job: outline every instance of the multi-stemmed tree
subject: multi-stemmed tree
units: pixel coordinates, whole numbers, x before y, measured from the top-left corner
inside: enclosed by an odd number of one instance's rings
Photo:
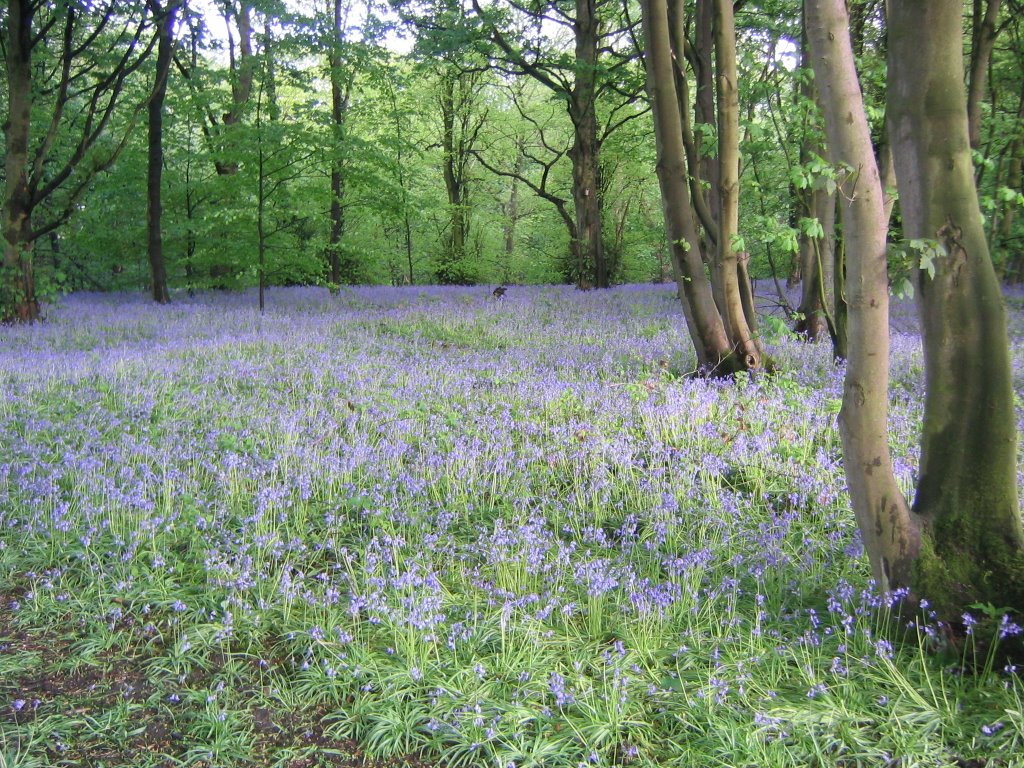
[[[854,509],[878,586],[885,591],[908,590],[912,604],[926,598],[945,621],[958,621],[963,612],[978,604],[1024,612],[1024,539],[1017,496],[1015,415],[1004,307],[984,234],[973,177],[962,61],[962,3],[958,0],[892,0],[889,6],[888,130],[893,146],[905,238],[913,244],[921,260],[914,272],[924,341],[926,388],[920,471],[913,503],[907,503],[894,478],[887,440],[889,320],[885,198],[868,128],[849,35],[849,22],[844,0],[808,0],[808,26],[815,74],[821,92],[831,156],[841,171],[840,194],[846,240],[849,316],[849,358],[840,423],[846,471]]]
[[[646,47],[647,85],[654,117],[658,175],[673,266],[689,330],[702,372],[711,375],[730,375],[741,370],[755,370],[764,366],[765,358],[754,332],[754,315],[745,266],[746,255],[740,253],[738,226],[739,202],[739,142],[734,23],[731,2],[719,0],[715,6],[714,42],[717,67],[718,141],[717,188],[710,192],[717,197],[717,219],[710,211],[699,181],[700,168],[691,127],[690,105],[684,53],[687,47],[684,3],[680,0],[643,0],[642,10]]]

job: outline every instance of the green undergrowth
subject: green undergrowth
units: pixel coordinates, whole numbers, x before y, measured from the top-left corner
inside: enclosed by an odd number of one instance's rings
[[[312,766],[321,765],[568,766],[1011,766],[1024,764],[1024,692],[1018,671],[974,656],[973,645],[951,656],[925,608],[918,627],[897,620],[873,593],[845,492],[836,422],[842,383],[828,352],[783,339],[771,350],[782,372],[728,383],[688,379],[680,316],[661,321],[672,302],[654,289],[609,294],[607,301],[550,290],[501,302],[450,294],[298,296],[291,311],[264,319],[261,334],[214,306],[176,315],[162,360],[132,354],[158,307],[127,316],[123,347],[34,375],[27,364],[0,389],[0,766]],[[916,386],[912,364],[896,362],[892,442],[900,482],[910,488],[920,405],[904,395]],[[55,326],[48,344],[58,356],[78,354]],[[620,337],[593,331],[613,324],[632,331]]]

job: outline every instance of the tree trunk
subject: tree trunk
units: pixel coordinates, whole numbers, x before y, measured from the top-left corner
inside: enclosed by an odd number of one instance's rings
[[[464,81],[467,75],[459,70],[457,66],[450,65],[450,70],[441,77],[439,103],[442,121],[442,169],[448,205],[448,232],[444,258],[438,270],[438,281],[447,284],[462,284],[467,282],[466,267],[466,249],[468,224],[467,211],[465,167],[467,159],[466,150],[467,109],[471,108],[474,83]]]
[[[741,262],[737,256],[735,242],[738,238],[739,210],[739,169],[740,163],[739,140],[739,106],[737,84],[736,37],[732,0],[715,0],[715,15],[714,19],[718,118],[719,210],[716,270],[716,281],[720,283],[723,303],[720,307],[726,330],[735,354],[742,358],[744,369],[751,370],[763,367],[763,354],[752,331],[757,318],[746,315],[741,288],[741,281],[747,284],[746,258]]]
[[[715,17],[717,0],[700,0],[694,8],[695,42],[693,61],[696,87],[695,106],[695,120],[698,132],[699,175],[706,182],[711,192],[708,196],[708,213],[715,223],[716,231],[709,239],[713,239],[716,249],[720,235],[716,228],[721,220],[720,172],[721,166],[719,159],[710,152],[700,152],[700,145],[706,145],[707,138],[717,135],[716,86],[714,66],[715,50]],[[670,2],[670,14],[678,16],[678,20],[674,22],[678,38],[673,41],[677,55],[682,53],[679,44],[685,40],[683,18],[684,11],[679,3]],[[726,301],[721,280],[712,279],[712,291],[720,312],[725,313]],[[715,248],[705,247],[706,254],[710,257],[715,253]],[[678,5],[679,11],[673,11]]]
[[[352,75],[344,77],[342,57],[339,48],[343,41],[347,25],[347,15],[349,7],[344,0],[333,0],[333,34],[329,59],[332,102],[332,121],[334,129],[334,144],[332,148],[330,188],[331,192],[330,217],[331,226],[327,250],[329,269],[329,282],[334,290],[345,280],[353,280],[352,269],[343,269],[341,243],[345,228],[345,209],[344,205],[345,183],[343,163],[339,153],[339,144],[343,141],[352,83]]]
[[[670,41],[668,0],[642,0],[642,12],[646,49],[647,84],[654,119],[657,150],[657,170],[672,264],[690,335],[695,347],[699,368],[706,373],[735,370],[731,346],[705,274],[699,247],[699,237],[691,211],[686,169],[681,116],[673,71],[675,62]],[[681,2],[675,7],[677,24],[682,17]]]
[[[40,310],[35,291],[32,258],[31,197],[28,180],[32,98],[32,26],[35,4],[29,0],[11,0],[8,4],[6,53],[8,115],[5,134],[6,140],[4,210],[3,232],[4,238],[3,273],[0,277],[0,321],[31,322],[38,319]]]
[[[717,179],[717,164],[713,158],[702,158],[696,137],[693,132],[691,116],[689,85],[682,59],[678,59],[674,69],[678,108],[681,117],[691,199],[697,219],[702,227],[705,238],[703,249],[717,248],[718,238],[718,208],[719,200],[717,194],[707,196],[703,187],[703,174],[708,171],[705,165],[713,166],[713,178]],[[686,50],[686,37],[684,19],[676,17],[676,4],[669,4],[670,44],[675,51]],[[711,57],[713,51],[709,49],[706,56]],[[714,101],[712,94],[711,103],[712,110]],[[717,184],[712,189],[717,190]]]
[[[846,253],[846,292],[849,308],[849,353],[840,423],[845,468],[852,504],[877,585],[884,593],[910,584],[920,544],[919,533],[894,476],[888,442],[889,306],[884,198],[854,62],[845,0],[809,0],[807,7],[808,36],[811,42],[813,67],[824,113],[832,163],[852,169],[840,181]]]
[[[974,0],[972,20],[972,40],[970,60],[969,83],[967,98],[967,110],[970,147],[978,150],[981,145],[981,107],[984,99],[987,81],[987,76],[996,37],[1001,0],[984,0],[984,13],[982,13],[983,0]]]
[[[155,40],[140,48],[140,40],[150,21],[142,6],[119,9],[118,24],[123,23],[121,34],[113,36],[100,34],[116,12],[113,5],[82,12],[77,4],[57,4],[48,8],[44,29],[33,30],[34,13],[42,4],[28,0],[8,0],[5,27],[4,54],[6,70],[5,163],[3,213],[4,254],[0,276],[0,320],[33,321],[40,316],[32,263],[33,241],[63,225],[76,211],[78,198],[88,189],[92,178],[112,165],[126,145],[133,120],[128,120],[122,134],[98,149],[99,141],[109,135],[111,121],[128,77],[140,67],[152,49]],[[49,76],[45,90],[38,84],[34,92],[47,100],[33,104],[33,47],[44,43],[49,49],[41,73]],[[50,113],[40,123],[46,126],[37,141],[32,141],[32,108]],[[43,224],[32,220],[40,212],[50,217]],[[67,150],[59,155],[53,152],[56,146]],[[59,201],[52,200],[58,191],[64,192]],[[100,64],[110,65],[101,71]]]
[[[402,233],[407,272],[403,277],[403,281],[410,285],[415,285],[412,220],[411,220],[408,185],[405,169],[404,134],[404,120],[398,104],[396,88],[393,82],[387,82],[387,93],[395,134],[395,161],[394,165],[397,184],[400,196]]]
[[[714,0],[701,0],[696,4],[695,15],[696,37],[695,53],[696,103],[696,123],[706,131],[716,133],[715,81],[713,65],[714,53]],[[701,176],[709,185],[713,191],[720,188],[719,165],[715,158],[709,155],[701,157]],[[716,194],[711,194],[708,201],[712,219],[716,222],[720,220],[719,199]],[[679,8],[678,28],[682,28],[682,19],[683,9]],[[677,51],[682,52],[677,46],[682,40],[676,40]]]
[[[266,274],[266,228],[265,221],[266,199],[266,174],[263,144],[262,127],[257,124],[257,141],[258,145],[257,156],[257,229],[258,248],[257,261],[258,283],[258,300],[259,312],[263,315],[265,308]]]
[[[516,230],[520,215],[519,206],[519,189],[520,181],[519,176],[524,172],[526,159],[524,141],[517,138],[516,143],[517,154],[513,174],[510,178],[510,187],[508,200],[503,207],[505,223],[503,228],[504,252],[504,261],[502,267],[502,284],[509,283],[512,279],[511,265],[516,245]]]
[[[229,125],[235,124],[240,121],[245,106],[249,100],[251,93],[254,75],[254,65],[252,45],[251,6],[249,0],[240,0],[236,17],[236,22],[239,35],[239,58],[237,62],[232,62],[234,77],[232,84],[232,109],[225,117],[225,123]]]
[[[834,194],[830,194],[817,179],[811,189],[793,190],[796,200],[799,236],[798,264],[801,277],[801,296],[794,331],[813,343],[826,337],[835,339],[836,330],[832,312],[834,291],[836,202]],[[800,148],[800,165],[806,167],[815,156],[822,157],[827,154],[817,135],[817,126],[805,117]],[[806,29],[806,0],[802,5],[801,68],[807,69],[811,67],[810,53]],[[808,104],[818,102],[813,80],[805,79],[800,82],[800,95]],[[821,231],[820,235],[809,233],[802,220],[817,221]]]
[[[456,144],[455,133],[456,106],[455,102],[456,76],[449,75],[442,82],[441,108],[443,127],[442,143],[443,153],[443,174],[449,209],[449,229],[448,262],[453,265],[461,265],[465,257],[465,222],[463,212],[463,191],[462,184],[457,172]]]
[[[252,47],[251,0],[240,0],[234,15],[239,36],[239,53],[237,57],[229,31],[229,64],[232,77],[231,87],[232,93],[232,101],[229,109],[222,117],[223,128],[229,133],[232,127],[240,123],[251,94],[254,75],[254,64]],[[219,175],[235,175],[238,171],[238,163],[230,158],[215,159],[215,168]],[[224,24],[229,24],[233,5],[229,3],[224,8]]]
[[[846,250],[845,239],[837,237],[834,246],[833,303],[833,312],[834,332],[832,339],[834,360],[840,361],[848,359],[849,351],[848,341],[849,337],[849,309],[846,296]],[[883,213],[885,216],[885,205],[883,205]],[[833,211],[833,218],[838,215]]]
[[[592,278],[596,288],[608,288],[610,283],[603,245],[600,164],[600,147],[596,109],[596,85],[599,31],[596,0],[576,0],[576,13],[574,21],[576,76],[570,95],[569,110],[574,128],[574,141],[569,153],[573,167],[573,196],[576,220],[578,269],[577,284],[581,287]]]
[[[813,342],[830,336],[829,319],[831,312],[830,298],[833,294],[835,259],[835,197],[823,189],[803,190],[799,201],[802,217],[818,221],[823,235],[812,235],[801,229],[799,237],[799,255],[802,275],[801,300],[798,310],[799,317],[794,330]],[[815,148],[816,153],[822,154],[821,148]]]
[[[1022,188],[1022,170],[1024,170],[1024,89],[1022,91],[1018,105],[1016,134],[1008,148],[1006,182],[1007,187],[1019,193],[1024,192]],[[1019,248],[1010,250],[1006,258],[1004,273],[1006,280],[1017,283],[1024,281],[1024,249]],[[1007,200],[1001,207],[999,223],[1000,245],[1005,246],[1012,236],[1016,210],[1015,201]]]
[[[1005,313],[1001,292],[989,254],[975,188],[963,81],[961,0],[894,0],[890,6],[888,115],[906,237],[939,242],[946,254],[934,259],[934,279],[922,268],[916,275],[924,346],[926,389],[920,472],[912,511],[922,530],[922,546],[913,584],[915,592],[928,597],[944,620],[955,620],[977,603],[1024,610],[1024,540],[1017,497],[1016,421]]]
[[[162,238],[162,185],[163,159],[163,113],[173,49],[176,16],[179,5],[173,0],[165,7],[160,7],[156,0],[151,1],[156,19],[158,44],[154,87],[148,105],[147,200],[147,246],[151,275],[152,297],[157,303],[165,304],[170,302]]]

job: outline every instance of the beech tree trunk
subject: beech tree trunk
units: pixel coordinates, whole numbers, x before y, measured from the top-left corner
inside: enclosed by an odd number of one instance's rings
[[[170,302],[163,248],[162,229],[163,118],[164,107],[170,68],[172,61],[175,25],[179,4],[174,0],[162,8],[156,0],[150,0],[157,27],[158,41],[155,80],[148,107],[147,200],[147,248],[151,274],[152,296],[157,303],[165,304]]]
[[[843,210],[848,311],[848,359],[840,421],[846,475],[854,511],[878,587],[885,593],[912,584],[915,560],[920,550],[920,534],[894,476],[888,440],[889,305],[884,197],[855,66],[849,31],[849,20],[844,0],[807,0],[807,27],[812,49],[812,63],[824,113],[831,159],[837,166],[851,169],[840,179],[839,196]]]
[[[440,102],[442,121],[443,174],[449,209],[449,227],[446,260],[438,274],[442,283],[460,283],[459,275],[465,261],[466,229],[466,215],[463,178],[460,173],[456,133],[456,81],[460,75],[451,72],[442,79]]]
[[[448,204],[448,230],[445,252],[437,271],[437,279],[444,284],[466,284],[472,281],[466,260],[470,218],[468,195],[469,183],[469,167],[479,132],[484,123],[485,114],[478,109],[479,78],[476,72],[463,69],[458,63],[449,62],[439,84],[438,104],[442,123],[441,143],[443,152],[442,169]]]
[[[883,591],[906,590],[911,608],[925,597],[942,620],[954,626],[979,603],[1017,612],[1024,610],[1024,541],[1016,490],[1016,437],[1008,343],[1001,293],[988,252],[974,185],[963,80],[961,0],[892,0],[889,6],[888,119],[906,237],[936,244],[942,255],[931,257],[934,278],[922,267],[915,273],[924,340],[926,388],[920,474],[912,509],[895,483],[887,442],[888,324],[884,195],[872,149],[850,43],[844,0],[815,0],[807,5],[816,79],[821,90],[832,160],[847,170],[839,188],[844,216],[849,312],[849,357],[840,422],[846,472],[852,502],[876,580]]]
[[[600,156],[603,140],[615,126],[605,126],[604,133],[600,131],[596,106],[600,94],[620,90],[608,84],[600,61],[604,45],[614,49],[614,39],[626,32],[622,28],[603,36],[600,12],[607,13],[611,5],[605,0],[575,0],[568,2],[515,3],[515,9],[539,27],[547,25],[545,9],[555,7],[553,18],[573,30],[573,56],[533,57],[511,43],[490,14],[485,12],[479,0],[470,0],[476,16],[484,21],[486,30],[511,65],[539,83],[565,102],[573,131],[573,141],[568,153],[572,162],[572,196],[574,208],[570,229],[570,277],[574,277],[578,288],[609,287],[612,277],[610,266],[604,251],[602,185]],[[555,195],[542,194],[544,198],[562,208]],[[571,16],[565,9],[570,5],[574,8]]]
[[[742,261],[738,257],[735,243],[738,236],[739,214],[739,183],[740,151],[738,80],[736,54],[736,36],[732,0],[715,0],[714,17],[718,127],[719,201],[720,217],[718,223],[716,281],[720,284],[723,304],[719,308],[735,354],[743,359],[743,368],[750,370],[762,367],[763,354],[754,335],[756,317],[747,315],[741,289],[741,279],[747,287],[746,255]]]
[[[229,109],[222,117],[222,123],[228,142],[232,127],[240,123],[251,96],[255,65],[252,46],[251,0],[239,0],[236,9],[231,1],[224,6],[224,22],[228,25],[233,11],[239,37],[237,57],[229,29],[229,64],[232,75],[232,101]],[[228,156],[215,159],[215,167],[218,174],[228,176],[237,174],[239,167],[237,162],[227,152]]]
[[[977,150],[981,145],[981,107],[984,100],[989,66],[997,33],[998,17],[1002,0],[984,0],[984,12],[982,0],[973,0],[972,39],[970,60],[969,83],[967,98],[967,110],[970,147]]]
[[[802,230],[799,237],[799,258],[801,266],[801,300],[798,310],[799,318],[794,328],[796,332],[804,335],[807,340],[812,342],[831,337],[828,321],[832,311],[830,298],[834,294],[835,242],[835,197],[823,189],[804,190],[800,197],[801,216],[819,221],[823,234],[819,236],[811,235]]]
[[[674,70],[677,65],[670,40],[668,0],[644,0],[641,5],[646,48],[647,85],[654,119],[657,150],[657,170],[672,264],[690,335],[696,351],[698,366],[705,372],[714,371],[731,358],[732,349],[704,271],[697,229],[691,211],[681,117]],[[677,3],[673,24],[682,24],[682,8]]]
[[[848,315],[849,309],[846,297],[846,250],[845,241],[837,237],[834,246],[833,301],[833,320],[835,328],[835,332],[832,338],[833,348],[833,355],[835,360],[846,360],[848,356]],[[890,204],[886,203],[882,208],[887,222],[889,218],[888,209]],[[838,214],[834,210],[833,217]]]
[[[502,266],[502,283],[506,284],[512,280],[512,274],[511,267],[516,246],[516,232],[520,214],[519,198],[520,194],[520,175],[524,172],[526,160],[525,149],[525,142],[520,138],[516,138],[516,149],[517,153],[514,167],[510,180],[509,196],[506,203],[502,206],[505,222],[503,227],[504,259]]]
[[[836,330],[832,311],[834,291],[836,200],[821,184],[816,183],[809,189],[795,190],[798,216],[802,219],[817,220],[821,229],[821,235],[810,234],[804,227],[800,226],[798,259],[801,278],[801,299],[797,310],[798,318],[793,329],[812,343],[827,337],[833,338],[834,349]],[[815,156],[823,157],[827,154],[816,134],[817,127],[805,119],[804,130],[800,148],[800,162],[804,167]],[[806,1],[802,7],[803,31],[801,38],[801,68],[811,67],[809,46],[806,33]],[[807,102],[816,101],[816,90],[812,81],[804,79],[799,86],[801,95]]]
[[[917,593],[928,597],[944,619],[957,619],[975,603],[1024,610],[1024,541],[1017,495],[1016,415],[1003,299],[987,245],[974,182],[962,60],[962,3],[958,0],[892,0],[889,15],[889,69],[888,118],[906,237],[936,241],[946,254],[934,260],[935,278],[922,269],[915,274],[924,345],[926,390],[919,479],[912,508],[923,539],[912,586]]]
[[[715,39],[714,30],[715,0],[700,0],[695,7],[696,44],[694,54],[696,90],[696,123],[700,126],[707,126],[713,134],[716,130],[715,83],[713,64]],[[720,187],[719,172],[719,165],[715,158],[706,153],[701,159],[700,174],[713,191]],[[720,218],[718,194],[711,194],[708,201],[711,217],[717,222]],[[679,45],[685,38],[682,32],[682,22],[681,17],[678,23],[680,30],[680,38],[675,41],[676,49],[680,51]],[[670,6],[670,14],[675,5],[674,1]],[[679,8],[679,14],[682,18],[683,9]]]
[[[718,181],[718,164],[714,157],[702,157],[692,126],[689,83],[685,70],[678,61],[675,70],[675,84],[682,127],[691,199],[697,219],[703,229],[705,247],[710,248],[717,247],[719,211]],[[713,41],[712,12],[706,10],[706,38],[702,31],[694,57],[694,67],[698,84],[697,116],[700,123],[713,125],[714,111],[713,76],[710,62],[713,55]],[[674,3],[669,3],[669,23],[670,43],[674,51],[685,51],[686,41],[685,19],[676,17],[677,11],[686,10]],[[706,177],[709,181],[709,187],[717,192],[709,196],[704,193],[703,182]],[[698,19],[704,7],[702,3],[697,8]],[[708,97],[702,96],[702,88],[706,90]],[[703,31],[702,22],[698,20],[698,27]],[[707,78],[706,86],[700,84]]]
[[[736,90],[735,33],[730,2],[719,3],[716,26],[719,81],[719,187],[714,190],[722,218],[705,230],[717,237],[717,243],[706,244],[710,251],[719,249],[717,256],[707,257],[697,225],[697,215],[690,192],[687,163],[688,104],[682,93],[685,80],[683,51],[678,48],[684,41],[684,0],[645,0],[641,4],[646,50],[647,85],[654,121],[657,150],[657,170],[672,263],[688,325],[702,375],[724,376],[764,367],[765,360],[752,331],[753,300],[746,272],[746,254],[737,253],[734,235],[738,224],[739,129]],[[718,294],[705,273],[705,264],[710,265]]]
[[[599,21],[597,14],[597,0],[576,0],[576,12],[574,22],[576,77],[570,94],[569,109],[574,129],[574,141],[569,153],[573,167],[573,196],[576,220],[578,269],[577,280],[580,288],[589,280],[591,269],[595,287],[606,288],[611,286],[603,247],[600,166],[599,162],[600,150],[596,109],[596,82],[598,57]]]
[[[347,118],[352,82],[352,75],[345,76],[342,58],[339,48],[343,41],[347,23],[348,6],[344,0],[333,0],[333,34],[329,59],[332,102],[332,121],[335,133],[335,144],[332,148],[330,185],[331,192],[330,219],[331,224],[327,251],[329,270],[329,281],[333,290],[344,281],[353,279],[351,265],[343,265],[342,260],[341,242],[345,228],[345,209],[344,205],[345,183],[343,163],[340,157],[338,144],[342,141]]]

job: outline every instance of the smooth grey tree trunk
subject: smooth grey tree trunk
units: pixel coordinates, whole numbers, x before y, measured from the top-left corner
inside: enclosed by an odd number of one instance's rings
[[[879,590],[889,593],[912,583],[915,560],[920,550],[920,534],[894,476],[888,440],[889,302],[884,197],[854,61],[845,0],[807,0],[807,29],[812,51],[812,62],[825,119],[831,162],[847,170],[839,181],[839,195],[843,214],[846,261],[845,289],[848,302],[848,359],[840,421],[845,470],[853,508]]]

